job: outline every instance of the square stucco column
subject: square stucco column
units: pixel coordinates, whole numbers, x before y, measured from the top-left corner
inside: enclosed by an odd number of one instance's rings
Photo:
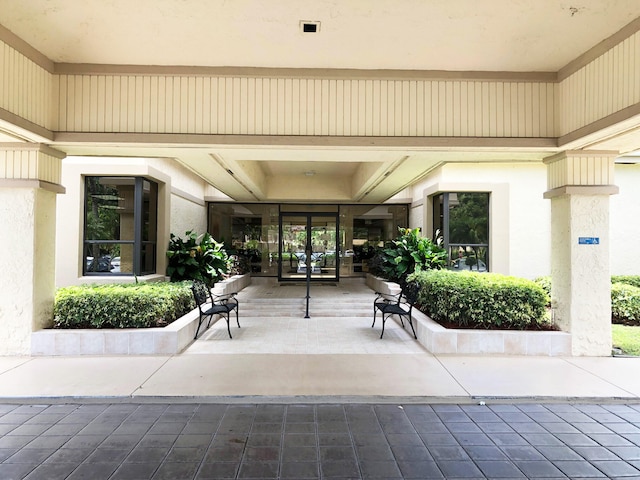
[[[552,285],[552,305],[555,320],[562,330],[570,332],[572,337],[572,354],[576,356],[611,356],[611,290],[609,253],[609,196],[618,193],[618,188],[613,183],[614,162],[617,152],[600,152],[568,151],[546,159],[549,189],[543,196],[551,201],[551,224],[552,246],[551,263]]]
[[[65,191],[60,185],[61,161],[65,154],[42,145],[24,144],[0,144],[0,224],[4,226],[3,246],[0,250],[0,264],[3,270],[0,279],[0,355],[21,355],[30,353],[31,332],[51,325],[55,287],[55,243],[56,195]]]

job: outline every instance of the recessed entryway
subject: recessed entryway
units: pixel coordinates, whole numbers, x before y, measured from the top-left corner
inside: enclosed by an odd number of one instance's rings
[[[312,281],[337,281],[339,276],[339,256],[338,215],[334,213],[282,213],[280,217],[280,228],[279,273],[278,277],[280,281],[300,281],[308,279]]]

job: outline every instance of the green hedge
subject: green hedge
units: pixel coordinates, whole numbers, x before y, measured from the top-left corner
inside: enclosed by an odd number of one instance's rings
[[[635,276],[627,275],[625,276],[611,276],[611,298],[612,322],[617,324],[636,325],[640,325],[640,276]],[[535,278],[535,282],[542,286],[550,295],[551,285],[551,276]]]
[[[611,287],[611,298],[612,322],[617,324],[634,325],[640,325],[640,288],[626,283],[613,283]]]
[[[637,275],[611,276],[612,286],[611,296],[612,298],[612,323],[619,324],[640,326],[640,276]]]
[[[548,296],[549,298],[549,302],[550,304],[551,292],[551,276],[541,276],[543,277],[538,277],[534,279],[534,282],[541,286]]]
[[[196,307],[190,288],[191,282],[180,282],[176,283],[160,282],[158,283],[85,285],[60,288],[56,293],[54,308],[54,328],[143,328],[167,325]]]
[[[437,271],[433,270],[416,273],[408,277],[409,281],[416,280],[420,286],[419,302],[421,310],[436,321],[466,328],[505,329],[539,329],[551,327],[546,308],[548,297],[542,288],[531,280],[488,273]]]
[[[611,276],[611,284],[621,283],[631,285],[640,288],[640,275],[619,275],[617,276]],[[551,285],[551,276],[543,276],[535,279],[534,281],[544,288],[550,295]]]
[[[619,283],[627,284],[636,287],[640,288],[640,276],[636,275],[622,275],[618,276],[612,276],[611,279],[612,284]]]

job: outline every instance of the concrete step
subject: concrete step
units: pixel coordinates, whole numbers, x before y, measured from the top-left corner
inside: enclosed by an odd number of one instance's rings
[[[345,307],[352,307],[356,308],[363,307],[373,307],[373,300],[367,301],[349,301],[337,299],[338,300],[328,299],[317,299],[311,298],[308,304],[317,306],[319,305]],[[289,302],[285,301],[281,301],[274,299],[270,301],[264,301],[248,300],[239,298],[241,305],[254,306],[257,308],[272,307],[284,307],[300,305],[306,305],[306,299],[297,299],[299,300]]]
[[[334,295],[323,290],[322,295],[314,295],[312,290],[309,306],[309,316],[314,317],[330,317],[334,318],[347,317],[373,317],[373,292],[369,295],[361,293],[347,292],[336,290]],[[274,291],[272,295],[261,291],[260,297],[239,293],[241,316],[261,318],[280,317],[304,317],[306,310],[306,301],[304,291],[296,292],[296,296],[286,297],[280,296],[285,289]]]
[[[306,308],[302,306],[284,309],[261,309],[245,308],[241,304],[240,311],[241,316],[262,317],[296,317],[305,314]],[[310,307],[309,312],[310,316],[323,317],[370,317],[374,314],[372,308],[351,309],[347,310],[331,308],[326,308]]]
[[[282,298],[266,299],[240,299],[240,309],[243,315],[254,317],[298,317],[306,313],[306,303],[305,299],[298,298],[294,299],[280,299]],[[317,317],[370,317],[373,313],[373,302],[370,300],[364,301],[360,299],[356,301],[348,301],[344,299],[318,298],[312,298],[309,303],[309,315]]]

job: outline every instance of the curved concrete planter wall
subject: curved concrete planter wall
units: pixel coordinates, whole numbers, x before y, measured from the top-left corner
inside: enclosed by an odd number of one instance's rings
[[[199,316],[197,308],[173,322],[166,327],[142,329],[44,329],[31,333],[31,356],[95,355],[141,355],[174,354],[181,352],[193,341]],[[250,275],[237,275],[215,285],[213,291],[218,294],[236,292],[240,291],[250,283]]]
[[[447,329],[431,319],[420,311],[414,309],[413,317],[418,341],[430,352],[434,354],[498,354],[521,355],[558,356],[571,356],[571,336],[568,332],[543,331],[485,330],[461,329]],[[366,280],[366,284],[375,291],[386,293],[396,293],[400,291],[400,287],[396,284],[368,274]]]

